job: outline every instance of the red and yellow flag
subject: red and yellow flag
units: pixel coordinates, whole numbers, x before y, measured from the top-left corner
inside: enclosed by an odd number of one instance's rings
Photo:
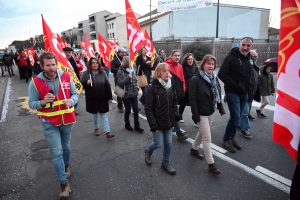
[[[45,21],[42,14],[42,22],[44,38],[45,51],[50,52],[51,52],[57,57],[58,65],[57,64],[58,69],[65,71],[70,73],[71,77],[74,82],[78,93],[80,94],[83,88],[81,83],[68,60],[66,56],[62,50],[61,46],[56,38]]]
[[[133,65],[135,54],[144,44],[145,38],[143,33],[133,11],[130,4],[128,0],[125,0],[126,10],[126,22],[127,32],[128,46],[130,50],[130,58],[132,66],[134,66]]]
[[[297,161],[298,148],[300,141],[300,58],[300,0],[281,0],[281,22],[280,33],[279,56],[278,76],[274,117],[273,134],[273,141],[284,146],[291,157]]]
[[[88,37],[86,33],[84,33],[85,41],[85,46],[87,54],[88,60],[92,57],[95,57],[95,54],[92,46]]]
[[[80,40],[80,45],[81,49],[85,49],[85,43],[81,41]]]
[[[58,33],[57,35],[57,39],[62,48],[67,47],[62,39],[59,35]]]
[[[110,68],[111,68],[111,61],[113,60],[114,56],[114,49],[105,41],[107,40],[104,40],[102,36],[98,33],[98,39],[99,49],[105,65],[105,67]]]
[[[117,51],[118,49],[118,47],[114,39],[114,42],[112,42],[108,40],[106,40],[106,43],[112,48]]]
[[[28,48],[25,52],[25,53],[29,58],[31,66],[34,66],[35,61],[34,58],[35,53],[34,52],[34,47],[30,47],[32,48]]]
[[[156,57],[156,50],[152,41],[150,38],[150,37],[146,29],[145,30],[144,37],[145,35],[144,47],[148,50],[147,55],[147,56],[151,58],[152,65],[153,64],[154,64]]]

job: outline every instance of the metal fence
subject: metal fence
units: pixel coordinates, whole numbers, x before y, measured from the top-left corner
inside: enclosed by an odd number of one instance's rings
[[[217,66],[221,65],[224,59],[228,54],[233,47],[238,46],[240,39],[222,39],[218,42],[211,39],[201,41],[201,39],[194,40],[190,40],[174,39],[175,40],[170,40],[154,41],[154,43],[156,50],[160,49],[164,49],[165,53],[166,53],[167,57],[171,54],[172,50],[176,49],[180,50],[183,54],[187,52],[188,47],[192,44],[196,42],[201,48],[207,49],[208,53],[213,54],[217,59]],[[269,43],[264,40],[254,40],[254,45],[253,49],[257,50],[258,56],[258,65],[264,64],[262,63],[269,58],[278,57],[278,53],[279,45],[278,41],[271,42]]]

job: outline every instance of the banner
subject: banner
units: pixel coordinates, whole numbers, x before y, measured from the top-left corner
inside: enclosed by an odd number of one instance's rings
[[[202,8],[206,7],[213,6],[213,0],[160,0],[162,1],[158,1],[157,12],[175,11],[180,10],[193,9]]]
[[[92,57],[96,57],[94,51],[94,50],[86,33],[84,33],[85,41],[85,46],[87,54],[88,60]]]
[[[108,44],[107,43],[105,39],[104,41],[104,39],[98,32],[98,40],[99,48],[104,64],[107,68],[111,68],[111,61],[113,60],[114,56],[114,49]]]
[[[61,46],[58,41],[54,36],[54,35],[47,24],[44,20],[43,15],[41,15],[42,17],[42,22],[44,38],[45,51],[50,52],[52,52],[57,58],[58,65],[57,63],[58,70],[59,69],[63,71],[68,72],[69,72],[73,81],[75,84],[78,94],[80,94],[83,88],[82,84],[81,83],[73,69],[72,65],[69,62],[66,56],[62,50]]]
[[[34,47],[30,47],[32,48],[27,48],[29,49],[25,50],[25,53],[29,58],[31,66],[34,66],[35,61],[34,58],[35,53],[34,52]]]
[[[151,58],[151,61],[153,65],[156,59],[156,50],[152,41],[150,38],[150,37],[146,29],[145,30],[144,37],[145,35],[144,47],[148,50],[147,55],[148,56]]]
[[[58,33],[57,35],[57,39],[62,48],[67,47],[62,39],[59,35]]]
[[[144,44],[145,39],[144,36],[143,32],[142,32],[139,24],[132,9],[130,3],[127,1],[129,0],[125,0],[126,10],[126,23],[127,33],[128,45],[130,52],[131,67],[133,65],[135,54]]]
[[[277,86],[273,130],[273,141],[284,146],[291,157],[297,162],[298,147],[300,140],[300,63],[300,0],[281,0],[281,24],[280,31],[279,54],[279,60]]]

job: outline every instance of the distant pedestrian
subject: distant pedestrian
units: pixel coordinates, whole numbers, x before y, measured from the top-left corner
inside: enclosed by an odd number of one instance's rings
[[[129,56],[124,56],[122,60],[122,63],[118,71],[116,76],[117,80],[117,85],[122,88],[126,91],[124,98],[123,96],[123,100],[125,107],[125,111],[124,115],[125,127],[127,130],[132,131],[134,130],[138,132],[141,133],[145,130],[140,127],[139,117],[138,102],[138,98],[137,100],[139,88],[137,82],[136,76],[134,70],[130,65],[130,61]],[[134,129],[131,126],[129,118],[131,112],[131,108],[133,110],[134,118]]]
[[[248,93],[251,87],[251,78],[253,71],[252,69],[254,64],[251,58],[250,51],[253,46],[253,39],[250,37],[244,37],[240,42],[240,46],[233,48],[224,60],[222,65],[218,73],[218,77],[224,84],[225,94],[227,103],[230,113],[230,118],[226,127],[225,133],[223,139],[223,147],[228,151],[232,153],[236,153],[236,149],[240,150],[242,148],[235,138],[237,128],[240,117],[248,99]]]
[[[180,120],[179,122],[183,123],[184,121],[183,117],[182,116],[186,106],[190,106],[189,97],[189,83],[192,77],[197,73],[198,73],[198,68],[196,64],[196,61],[192,53],[186,53],[183,58],[182,63],[183,72],[185,81],[186,89],[185,95],[183,99],[179,102],[179,110]],[[194,122],[194,126],[197,127],[199,126]]]
[[[257,109],[256,110],[257,116],[260,118],[267,118],[267,117],[263,112],[264,108],[269,102],[268,96],[270,96],[270,95],[274,96],[275,90],[273,76],[270,72],[271,68],[271,66],[265,66],[261,69],[260,80],[260,88],[262,99],[261,106]]]
[[[69,73],[57,70],[57,59],[53,53],[45,52],[40,57],[40,64],[44,72],[33,78],[29,85],[28,93],[29,97],[28,103],[30,108],[38,111],[38,116],[41,121],[43,132],[47,143],[52,153],[52,162],[57,176],[60,183],[61,192],[59,196],[62,197],[69,197],[71,190],[68,180],[71,174],[70,166],[71,152],[71,131],[73,130],[76,119],[74,110],[74,106],[78,100],[78,96],[75,85],[71,78]]]
[[[102,68],[98,59],[92,57],[88,62],[87,69],[82,75],[80,80],[85,90],[86,110],[87,112],[92,114],[92,119],[94,126],[94,135],[100,136],[98,114],[101,117],[103,124],[105,134],[107,138],[111,138],[115,136],[111,133],[108,116],[107,114],[109,110],[109,105],[112,101],[112,94],[110,84],[108,79]]]
[[[150,131],[152,132],[154,141],[150,145],[145,151],[145,161],[149,166],[152,164],[151,157],[154,150],[161,147],[164,142],[164,146],[163,159],[161,168],[167,171],[170,175],[175,175],[176,173],[175,169],[170,165],[169,160],[172,144],[172,128],[179,119],[176,95],[174,88],[172,87],[170,70],[168,64],[164,63],[157,64],[157,66],[152,76],[153,80],[152,85],[149,86],[148,92],[146,97],[145,112],[150,127]]]
[[[20,56],[17,58],[19,62],[20,68],[19,67],[20,73],[20,80],[23,79],[25,79],[27,84],[29,77],[29,71],[30,63],[28,55],[27,57],[24,51],[20,51]]]
[[[155,70],[156,66],[160,63],[165,62],[166,58],[165,51],[163,49],[159,49],[158,51],[158,55],[153,65],[153,70]]]
[[[216,67],[216,58],[210,54],[206,54],[203,58],[200,65],[198,73],[190,80],[189,87],[189,95],[193,121],[197,123],[199,127],[199,129],[191,149],[189,153],[202,161],[203,157],[198,150],[202,142],[203,146],[203,150],[208,164],[209,171],[215,174],[219,174],[221,173],[215,164],[212,154],[211,145],[211,134],[210,127],[212,123],[214,117],[213,116],[214,112],[218,109],[221,116],[226,114],[222,104],[221,89],[218,79],[214,71]]]
[[[5,51],[5,52],[2,59],[4,64],[6,67],[10,77],[14,76],[15,75],[13,69],[13,56],[7,51]],[[4,72],[2,68],[2,77],[4,74]]]

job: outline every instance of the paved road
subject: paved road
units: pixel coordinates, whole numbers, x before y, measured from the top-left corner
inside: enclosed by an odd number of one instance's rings
[[[162,149],[155,150],[153,158],[154,163],[150,168],[145,164],[143,151],[153,140],[142,108],[140,120],[141,125],[146,131],[142,134],[126,131],[124,127],[123,115],[117,112],[116,104],[110,104],[109,118],[112,132],[117,136],[113,139],[107,140],[101,128],[102,136],[94,137],[91,116],[85,110],[85,104],[84,95],[80,95],[78,110],[79,114],[72,136],[72,175],[69,180],[72,190],[72,196],[68,199],[107,199],[111,200],[154,199],[214,199],[239,200],[266,199],[275,200],[288,199],[289,187],[295,164],[283,147],[273,143],[271,139],[274,99],[272,99],[270,109],[265,111],[268,119],[257,119],[251,123],[253,139],[244,139],[238,132],[236,137],[244,149],[234,154],[225,151],[222,147],[222,137],[230,114],[225,104],[227,114],[222,117],[216,113],[214,122],[211,128],[215,162],[222,172],[218,177],[208,173],[206,161],[197,160],[189,155],[192,140],[196,137],[197,130],[192,123],[190,108],[187,107],[183,117],[185,121],[181,124],[181,128],[189,134],[190,140],[181,143],[174,135],[171,156],[171,163],[177,171],[176,175],[172,176],[160,169],[162,157]],[[8,86],[9,101],[4,103],[6,113],[0,126],[0,199],[41,199],[50,200],[58,198],[59,186],[51,161],[51,155],[46,145],[41,129],[41,125],[34,111],[28,109],[27,100],[27,84],[17,76],[9,79],[1,79],[1,87],[0,94],[4,94],[3,88],[6,82]],[[109,81],[113,83],[112,76]]]

